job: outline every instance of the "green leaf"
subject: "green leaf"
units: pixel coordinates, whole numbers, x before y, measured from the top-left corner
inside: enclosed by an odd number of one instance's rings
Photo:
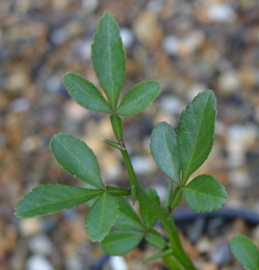
[[[245,268],[251,270],[259,270],[259,253],[257,248],[253,242],[247,237],[240,234],[238,234],[231,239],[230,246],[232,253],[238,262]]]
[[[115,222],[114,227],[117,228],[125,230],[129,229],[130,230],[134,229],[137,230],[144,230],[144,227],[141,222],[139,218],[133,209],[125,199],[121,197],[118,197],[119,207],[119,213],[117,217]]]
[[[142,111],[148,107],[155,99],[158,95],[160,91],[160,83],[156,81],[147,81],[139,84],[135,86],[125,95],[120,104],[116,112],[118,115],[127,116],[133,115],[138,113]]]
[[[92,60],[93,64],[96,74],[105,93],[110,103],[112,110],[116,110],[117,103],[124,81],[126,69],[126,61],[125,52],[123,48],[119,27],[112,14],[107,11],[100,19],[97,31],[94,37],[94,41],[92,45]]]
[[[77,74],[68,72],[70,73],[65,73],[64,80],[64,84],[67,90],[71,96],[78,104],[87,109],[100,112],[111,113],[111,109],[109,105],[99,90],[90,82],[84,78]]]
[[[155,230],[151,229],[153,230],[149,231],[145,237],[145,240],[150,244],[160,249],[165,249],[167,247],[167,243],[162,235]]]
[[[149,210],[146,206],[140,203],[140,212],[145,225],[148,230],[152,228],[155,224],[157,220],[157,218],[158,217],[154,216],[153,212]],[[154,201],[159,205],[160,205],[160,200],[158,195],[156,191],[157,190],[151,189],[146,189],[145,192],[148,196],[148,197]]]
[[[142,231],[136,231],[114,230],[109,233],[104,239],[101,243],[101,247],[105,254],[116,256],[116,255],[120,256],[125,254],[129,252],[135,248],[140,242],[144,236],[144,232]]]
[[[183,193],[188,204],[190,208],[197,212],[202,212],[216,210],[220,209],[224,204],[226,202],[227,194],[224,187],[216,180],[212,176],[208,175],[199,175],[190,182],[189,184],[182,188]]]
[[[122,188],[110,186],[106,186],[106,191],[110,194],[114,196],[125,196],[130,195],[130,194],[129,190],[124,189]]]
[[[178,151],[177,142],[177,137],[173,129],[170,125],[165,122],[161,122],[153,129],[151,137],[151,152],[155,161],[160,169],[172,180],[177,184],[181,181],[179,180],[180,174],[180,159]]]
[[[164,257],[172,254],[172,249],[167,249],[167,250],[156,253],[156,254],[144,259],[144,260],[141,261],[144,263],[149,262],[149,261]]]
[[[50,148],[54,156],[63,169],[75,177],[88,183],[100,189],[104,189],[104,185],[101,178],[99,166],[96,157],[91,149],[82,141],[71,135],[60,133],[52,138],[50,142]]]
[[[178,137],[177,135],[179,152],[181,161],[181,165],[183,177],[182,181],[184,185],[192,173],[202,165],[207,158],[211,150],[213,144],[214,138],[214,130],[216,114],[216,99],[212,90],[206,90],[195,97],[193,101],[189,103],[185,111],[181,115],[178,130]]]
[[[173,211],[175,207],[179,204],[182,198],[182,190],[178,187],[176,187],[175,191],[174,191],[172,200],[171,209]]]
[[[110,119],[114,133],[118,141],[122,141],[123,139],[123,132],[122,123],[120,117],[119,117],[116,115],[112,115],[111,114]]]
[[[47,184],[45,185],[41,185],[35,188],[30,192],[26,194],[16,206],[15,211],[16,217],[26,218],[42,216],[54,213],[80,205],[95,197],[100,196],[104,191],[96,189],[88,189],[60,184]]]
[[[118,214],[119,209],[118,202],[114,197],[106,192],[101,196],[100,196],[98,200],[95,202],[86,215],[85,224],[89,238],[93,241],[102,241],[104,237],[108,234],[115,221]]]

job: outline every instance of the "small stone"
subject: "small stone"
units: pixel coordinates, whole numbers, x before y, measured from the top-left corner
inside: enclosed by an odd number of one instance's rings
[[[205,253],[207,253],[209,250],[211,245],[211,241],[208,237],[204,236],[202,236],[198,241],[195,246],[196,246],[197,251],[202,254]]]
[[[71,255],[66,256],[65,261],[66,269],[80,270],[85,268],[84,267],[83,262],[79,256],[74,254],[69,254]]]
[[[77,104],[73,99],[69,100],[65,103],[64,108],[68,118],[69,118],[75,121],[82,121],[84,119],[88,112],[81,106]]]
[[[171,113],[176,114],[180,114],[183,109],[184,106],[182,100],[174,96],[170,95],[171,96],[164,96],[160,101],[160,106],[161,110]]]
[[[193,52],[199,48],[202,44],[205,38],[203,32],[198,30],[193,30],[182,38],[179,46],[179,53],[182,55],[187,55]]]
[[[133,156],[131,161],[136,174],[149,174],[155,171],[156,169],[155,163],[154,162],[151,157],[135,156]]]
[[[51,77],[47,79],[45,83],[47,90],[53,93],[54,93],[58,92],[62,84],[62,81],[60,77],[56,76],[51,76]]]
[[[110,267],[111,265],[111,270],[127,270],[129,269],[124,258],[120,256],[111,256],[109,259]]]
[[[217,270],[218,269],[218,265],[214,263],[208,262],[207,262],[203,264],[201,268],[201,270]]]
[[[236,92],[239,88],[240,86],[239,78],[237,73],[233,71],[227,71],[220,75],[219,80],[219,89],[223,95],[229,95]]]
[[[89,61],[91,58],[91,48],[92,40],[83,40],[85,41],[77,42],[73,45],[73,47],[74,51],[83,59]]]
[[[163,35],[162,33],[162,29],[157,25],[157,18],[155,14],[149,11],[145,11],[140,14],[140,15],[135,21],[133,27],[133,31],[139,41],[146,46],[150,45],[154,46],[155,44],[159,44]]]
[[[162,42],[162,46],[164,50],[164,51],[170,55],[176,54],[178,51],[180,45],[180,41],[178,37],[171,35],[169,35],[165,37]]]
[[[25,89],[26,86],[28,86],[30,80],[28,74],[21,72],[17,71],[19,72],[15,72],[9,76],[7,81],[6,84],[6,88],[11,91],[19,91],[23,89]]]
[[[40,137],[38,136],[28,136],[30,137],[26,137],[22,142],[21,147],[22,151],[27,152],[31,152],[36,150],[42,145],[42,141]]]
[[[54,268],[50,263],[44,256],[40,255],[33,255],[28,258],[28,259],[26,267],[27,270],[54,270]]]
[[[233,8],[229,5],[225,3],[218,3],[211,6],[207,9],[207,12],[211,20],[218,23],[227,21],[232,22],[236,19],[236,14]]]
[[[163,1],[157,0],[152,0],[148,2],[147,5],[147,9],[152,12],[154,13],[158,13],[162,9],[164,5]]]
[[[248,170],[245,168],[235,168],[234,170],[230,170],[228,174],[229,178],[229,181],[233,186],[244,189],[245,188],[249,187],[251,184],[251,180],[248,174]]]
[[[124,48],[126,48],[126,49],[130,47],[131,47],[132,43],[133,45],[134,40],[134,36],[132,32],[129,28],[121,28],[120,31],[120,33],[122,40]]]
[[[68,38],[68,34],[64,28],[58,28],[56,29],[55,29],[51,32],[50,36],[50,40],[51,40],[53,44],[57,45],[61,44]]]
[[[231,254],[230,248],[228,243],[222,240],[218,243],[217,242],[216,249],[211,253],[210,257],[211,261],[217,264],[221,265],[225,265],[230,264],[233,258]]]
[[[84,11],[88,14],[89,14],[96,10],[99,4],[98,0],[83,0],[82,3],[82,7]]]
[[[37,234],[42,231],[42,226],[40,220],[37,218],[31,218],[27,219],[21,219],[20,222],[20,227],[21,233],[24,237],[31,236]]]
[[[51,255],[55,250],[55,248],[53,244],[49,238],[44,234],[40,234],[33,237],[29,240],[29,247],[32,253],[35,253],[43,255]]]
[[[30,105],[29,101],[25,98],[20,98],[13,100],[10,105],[12,111],[15,112],[24,112],[28,110],[29,110],[30,106]]]
[[[64,11],[68,8],[69,2],[69,0],[53,0],[52,3],[53,9],[57,11]]]

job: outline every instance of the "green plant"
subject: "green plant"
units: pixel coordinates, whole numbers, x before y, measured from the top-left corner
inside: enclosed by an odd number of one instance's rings
[[[198,212],[217,210],[225,203],[227,194],[223,186],[210,175],[200,175],[188,182],[190,177],[203,163],[207,159],[213,144],[216,113],[216,99],[212,90],[208,90],[198,94],[182,113],[180,118],[177,135],[171,126],[165,122],[159,123],[152,132],[151,139],[151,152],[156,163],[166,176],[171,180],[165,205],[160,205],[160,200],[156,191],[151,189],[143,190],[137,179],[126,147],[123,140],[123,131],[121,116],[129,116],[139,113],[149,106],[158,95],[160,91],[160,83],[152,80],[140,83],[129,90],[118,106],[118,101],[124,81],[126,66],[126,59],[117,23],[111,13],[105,13],[101,19],[92,46],[92,60],[95,71],[106,97],[90,82],[79,75],[72,73],[64,74],[64,84],[69,93],[78,104],[89,110],[110,114],[111,125],[117,141],[103,140],[107,144],[118,149],[121,153],[129,176],[130,190],[104,185],[97,160],[91,149],[83,142],[71,135],[61,133],[56,135],[51,139],[50,148],[55,158],[62,168],[75,177],[87,183],[87,188],[55,184],[42,185],[33,189],[30,193],[26,194],[16,206],[15,215],[22,218],[38,217],[74,207],[92,200],[90,209],[86,215],[85,224],[88,235],[92,241],[99,241],[104,252],[113,255],[123,255],[135,248],[143,238],[149,243],[160,250],[157,254],[145,259],[144,263],[161,256],[170,269],[196,269],[181,244],[172,214],[175,208],[184,196],[190,208]],[[130,205],[125,199],[126,196],[131,196],[133,204],[137,199],[140,205],[141,221]],[[168,235],[168,243],[153,227],[159,219]],[[232,250],[235,245],[234,239]]]

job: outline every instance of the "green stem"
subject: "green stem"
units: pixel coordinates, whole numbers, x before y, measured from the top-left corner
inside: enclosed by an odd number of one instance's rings
[[[197,270],[193,264],[188,256],[185,252],[182,246],[176,226],[173,218],[171,213],[170,213],[165,209],[158,205],[149,198],[144,191],[140,186],[137,179],[128,153],[126,149],[121,151],[129,177],[130,183],[131,186],[136,185],[136,197],[139,202],[143,204],[160,220],[164,227],[164,228],[168,235],[171,245],[172,250],[174,255],[183,266],[187,270]]]
[[[166,199],[164,207],[167,209],[169,208],[170,211],[170,209],[172,200],[173,188],[173,182],[170,180],[169,186]]]

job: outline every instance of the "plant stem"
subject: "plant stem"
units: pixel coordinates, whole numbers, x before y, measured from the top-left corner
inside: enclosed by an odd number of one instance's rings
[[[197,270],[193,264],[188,256],[185,252],[182,246],[179,236],[172,214],[167,211],[152,200],[148,197],[137,181],[135,173],[128,153],[125,146],[125,150],[121,150],[121,151],[129,177],[130,183],[131,186],[136,185],[136,197],[139,202],[143,204],[160,220],[164,227],[164,228],[168,235],[171,245],[172,250],[174,255],[183,266],[187,270]]]

